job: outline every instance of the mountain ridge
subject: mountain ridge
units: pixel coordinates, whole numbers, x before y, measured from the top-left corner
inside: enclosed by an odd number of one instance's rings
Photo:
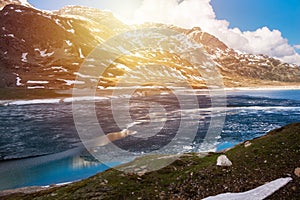
[[[29,7],[33,7],[29,2],[28,4],[27,0],[0,0],[0,10],[2,9],[7,5],[12,4],[17,5],[21,5]]]
[[[300,84],[300,68],[296,65],[284,63],[276,59],[263,55],[255,55],[238,52],[228,47],[216,37],[201,30],[201,28],[185,29],[174,26],[150,23],[141,25],[128,26],[117,19],[109,12],[81,6],[68,6],[53,12],[39,10],[19,4],[7,4],[0,12],[0,88],[57,89],[71,89],[75,83],[79,68],[82,63],[93,49],[99,44],[112,37],[123,32],[135,29],[156,27],[167,28],[184,34],[203,46],[208,55],[214,62],[223,77],[225,87],[296,85]],[[132,70],[135,66],[140,65],[141,57],[128,58],[114,62],[100,78],[99,88],[114,86],[118,83],[119,77],[129,72],[124,69],[120,69],[119,64],[129,65],[134,77],[137,77],[136,82],[129,82],[131,86],[139,83],[144,80],[144,76],[154,74],[144,69],[146,75],[141,76],[138,70]],[[168,54],[169,64],[166,73],[162,73],[160,77],[165,77],[172,82],[179,78],[178,74],[184,74],[181,81],[187,81],[192,87],[205,88],[202,77],[196,77],[193,70],[188,70],[188,66],[176,67],[175,58]],[[85,83],[96,81],[95,78],[86,77]],[[162,55],[156,55],[154,60],[160,62]],[[143,57],[149,59],[149,55],[144,51]],[[176,71],[177,77],[171,71]],[[153,81],[149,77],[149,82]]]

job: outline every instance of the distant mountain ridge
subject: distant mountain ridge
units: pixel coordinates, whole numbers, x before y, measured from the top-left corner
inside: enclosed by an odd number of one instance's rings
[[[115,35],[137,28],[157,27],[170,28],[185,34],[202,45],[216,65],[223,76],[225,87],[281,85],[300,85],[300,66],[285,63],[264,55],[254,55],[242,53],[229,48],[222,42],[211,34],[204,32],[199,28],[187,29],[159,24],[150,24],[138,25],[131,27],[117,20],[110,12],[79,6],[68,6],[54,12],[38,10],[32,7],[25,1],[17,1],[1,0],[0,7],[5,6],[0,12],[0,88],[13,88],[18,87],[22,88],[69,89],[73,87],[77,75],[81,75],[86,83],[98,81],[94,77],[84,76],[84,74],[78,74],[78,69],[83,61],[98,44]],[[134,67],[140,64],[140,60],[149,60],[150,58],[147,52],[142,53],[142,57],[125,57],[115,61],[105,72],[98,83],[99,88],[116,85],[122,75],[130,73],[121,65],[128,66],[132,78],[127,85],[152,82],[153,73],[146,69],[138,69]],[[193,87],[204,88],[204,80],[185,65],[179,66],[175,63],[176,59],[170,55],[156,55],[153,59],[157,61],[163,56],[168,60],[166,69],[162,72],[154,72],[156,76],[166,77],[165,81],[176,82],[176,80],[189,82]]]

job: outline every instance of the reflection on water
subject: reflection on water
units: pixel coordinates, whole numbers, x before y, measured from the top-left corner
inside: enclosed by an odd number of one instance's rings
[[[72,169],[73,169],[76,170],[74,169],[90,168],[97,166],[99,166],[99,162],[93,161],[88,161],[79,156],[76,156],[72,158],[72,166],[71,164]]]
[[[20,187],[31,186],[45,186],[51,184],[55,184],[75,181],[86,178],[109,168],[105,165],[95,161],[90,161],[85,159],[78,155],[68,155],[62,159],[60,155],[51,155],[53,156],[47,156],[32,158],[17,160],[1,162],[0,165],[0,190],[11,189]],[[108,164],[114,166],[121,163],[116,162]],[[55,157],[57,156],[58,158],[56,161]]]

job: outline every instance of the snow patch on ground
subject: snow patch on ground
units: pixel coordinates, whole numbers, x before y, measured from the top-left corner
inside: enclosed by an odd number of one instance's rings
[[[88,75],[82,74],[78,72],[74,72],[74,76],[75,75],[82,78],[96,78],[98,77]]]
[[[204,200],[222,200],[226,199],[235,200],[260,200],[264,199],[272,194],[288,183],[293,179],[289,177],[287,178],[280,178],[251,190],[245,192],[239,193],[228,193],[220,194],[216,196],[213,196],[202,199]]]
[[[48,81],[38,81],[28,80],[27,83],[30,84],[47,84],[50,82]]]
[[[67,30],[67,31],[74,34],[75,32],[75,30],[74,29],[71,29]]]
[[[22,57],[21,61],[23,62],[27,62],[27,57],[28,53],[22,53]]]
[[[22,86],[23,84],[21,82],[21,77],[20,79],[19,74],[13,73],[17,76],[16,79],[16,86]]]
[[[89,28],[90,31],[96,33],[100,33],[105,32],[103,30],[96,28]]]
[[[3,36],[13,37],[14,38],[15,37],[14,34],[6,34]]]
[[[60,23],[60,19],[55,19],[55,23],[60,27],[63,29],[65,29],[63,25]]]
[[[28,86],[27,89],[44,89],[46,87],[42,86]]]
[[[71,27],[73,27],[70,21],[68,19],[67,24]]]
[[[41,50],[37,48],[34,49],[34,50],[39,52],[41,57],[49,57],[53,55],[54,53],[54,51],[49,53],[47,53],[47,49],[43,50]]]
[[[74,80],[70,80],[58,79],[59,80],[63,81],[67,84],[65,85],[71,86],[69,85],[80,84],[85,84],[85,82],[83,81]]]
[[[59,70],[59,72],[67,72],[69,71],[61,66],[52,66],[51,69],[55,70]]]
[[[84,59],[85,57],[82,52],[82,50],[83,49],[79,48],[79,52],[80,58]]]
[[[69,40],[65,40],[65,41],[68,46],[72,46],[73,45],[71,41]]]
[[[117,63],[116,68],[125,70],[126,71],[132,71],[130,68],[122,64],[118,64]]]
[[[29,6],[30,4],[26,1],[28,0],[20,0],[18,1],[22,4],[21,5],[25,6]]]

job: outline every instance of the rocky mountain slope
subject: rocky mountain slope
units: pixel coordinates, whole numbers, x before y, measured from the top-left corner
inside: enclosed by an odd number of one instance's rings
[[[0,9],[4,8],[5,6],[10,4],[21,5],[29,7],[33,7],[26,1],[28,0],[0,0]]]
[[[68,89],[72,88],[75,82],[76,76],[80,76],[84,83],[98,82],[98,77],[93,77],[83,74],[78,74],[78,70],[83,61],[96,46],[112,36],[137,28],[154,27],[170,28],[183,33],[202,45],[216,65],[223,76],[224,83],[227,87],[250,86],[283,85],[300,85],[300,70],[299,66],[288,64],[264,55],[252,55],[238,52],[229,48],[215,37],[197,27],[190,30],[159,24],[148,24],[130,27],[117,20],[111,13],[90,8],[77,6],[69,6],[53,12],[37,10],[23,1],[1,0],[0,7],[5,6],[0,12],[0,88],[23,88]],[[131,56],[125,56],[118,59],[103,73],[98,84],[99,88],[114,86],[124,74],[130,74],[131,79],[125,85],[151,84],[156,80],[150,77],[157,76],[167,82],[179,84],[183,82],[187,82],[194,87],[206,87],[203,78],[193,69],[187,63],[179,62],[177,57],[171,54],[155,53],[154,57],[150,52],[139,52]],[[155,71],[151,69],[137,67],[152,62],[163,63],[166,68]]]

